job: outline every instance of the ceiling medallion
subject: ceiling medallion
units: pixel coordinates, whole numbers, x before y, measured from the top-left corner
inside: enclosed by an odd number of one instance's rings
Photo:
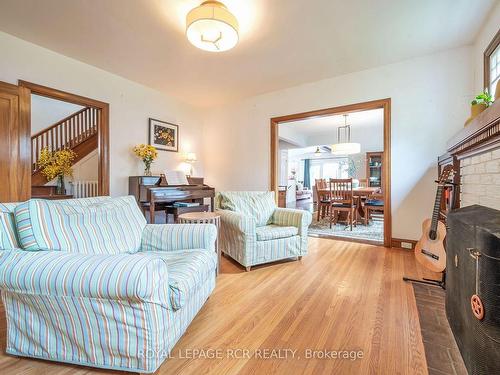
[[[203,50],[213,52],[221,52],[226,51],[234,47],[238,42],[238,22],[234,15],[221,2],[212,0],[205,1],[199,6],[193,9],[187,14],[186,21],[186,35],[191,44]]]

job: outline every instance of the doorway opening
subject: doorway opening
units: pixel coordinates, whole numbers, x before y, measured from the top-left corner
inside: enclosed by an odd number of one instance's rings
[[[53,199],[74,198],[82,198],[109,194],[109,105],[103,102],[28,82],[19,80],[19,86],[28,89],[30,114],[31,144],[31,196],[36,197]],[[63,195],[59,190],[56,195],[56,179],[49,178],[41,172],[39,160],[45,149],[51,152],[63,150],[71,150],[74,157],[72,162],[73,176],[65,179],[65,191]]]
[[[374,101],[279,117],[271,119],[271,189],[277,193],[279,206],[307,210],[313,214],[313,221],[309,230],[309,235],[390,246],[391,242],[390,163],[390,98]]]

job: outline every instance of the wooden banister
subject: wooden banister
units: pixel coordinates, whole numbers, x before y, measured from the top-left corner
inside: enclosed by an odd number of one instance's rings
[[[32,139],[45,133],[67,121],[75,117],[79,114],[90,109],[90,107],[86,107],[70,115],[55,123],[47,128],[44,129],[39,132],[32,135],[31,137]]]
[[[59,121],[45,129],[35,134],[31,137],[32,153],[32,174],[38,172],[38,168],[37,164],[39,159],[40,154],[43,148],[48,148],[52,151],[62,150],[66,148],[73,149],[91,137],[97,134],[99,117],[99,109],[91,107],[86,107]]]

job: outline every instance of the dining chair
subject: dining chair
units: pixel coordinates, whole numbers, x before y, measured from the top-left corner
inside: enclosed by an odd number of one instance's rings
[[[368,179],[366,178],[362,178],[364,179],[359,179],[359,187],[368,187]]]
[[[329,192],[327,191],[328,187],[325,179],[315,179],[315,187],[317,199],[317,221],[325,217],[328,212],[329,207],[330,203]]]
[[[330,229],[335,217],[335,224],[338,220],[337,216],[339,212],[347,212],[346,223],[350,226],[350,230],[353,231],[353,222],[356,227],[357,219],[357,207],[354,201],[352,182],[352,178],[347,179],[329,179],[330,201]]]
[[[384,198],[382,194],[378,193],[374,193],[369,196],[366,200],[364,204],[364,221],[367,226],[369,222],[371,217],[371,212],[374,211],[380,212],[384,213]]]

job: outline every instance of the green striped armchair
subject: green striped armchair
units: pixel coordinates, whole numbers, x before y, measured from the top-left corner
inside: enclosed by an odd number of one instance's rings
[[[300,258],[307,253],[308,228],[312,220],[312,215],[308,212],[303,210],[278,208],[275,203],[275,196],[273,192],[253,191],[251,192],[221,192],[217,194],[215,201],[217,212],[221,215],[220,246],[222,252],[242,265],[249,271],[252,266],[289,258]]]

